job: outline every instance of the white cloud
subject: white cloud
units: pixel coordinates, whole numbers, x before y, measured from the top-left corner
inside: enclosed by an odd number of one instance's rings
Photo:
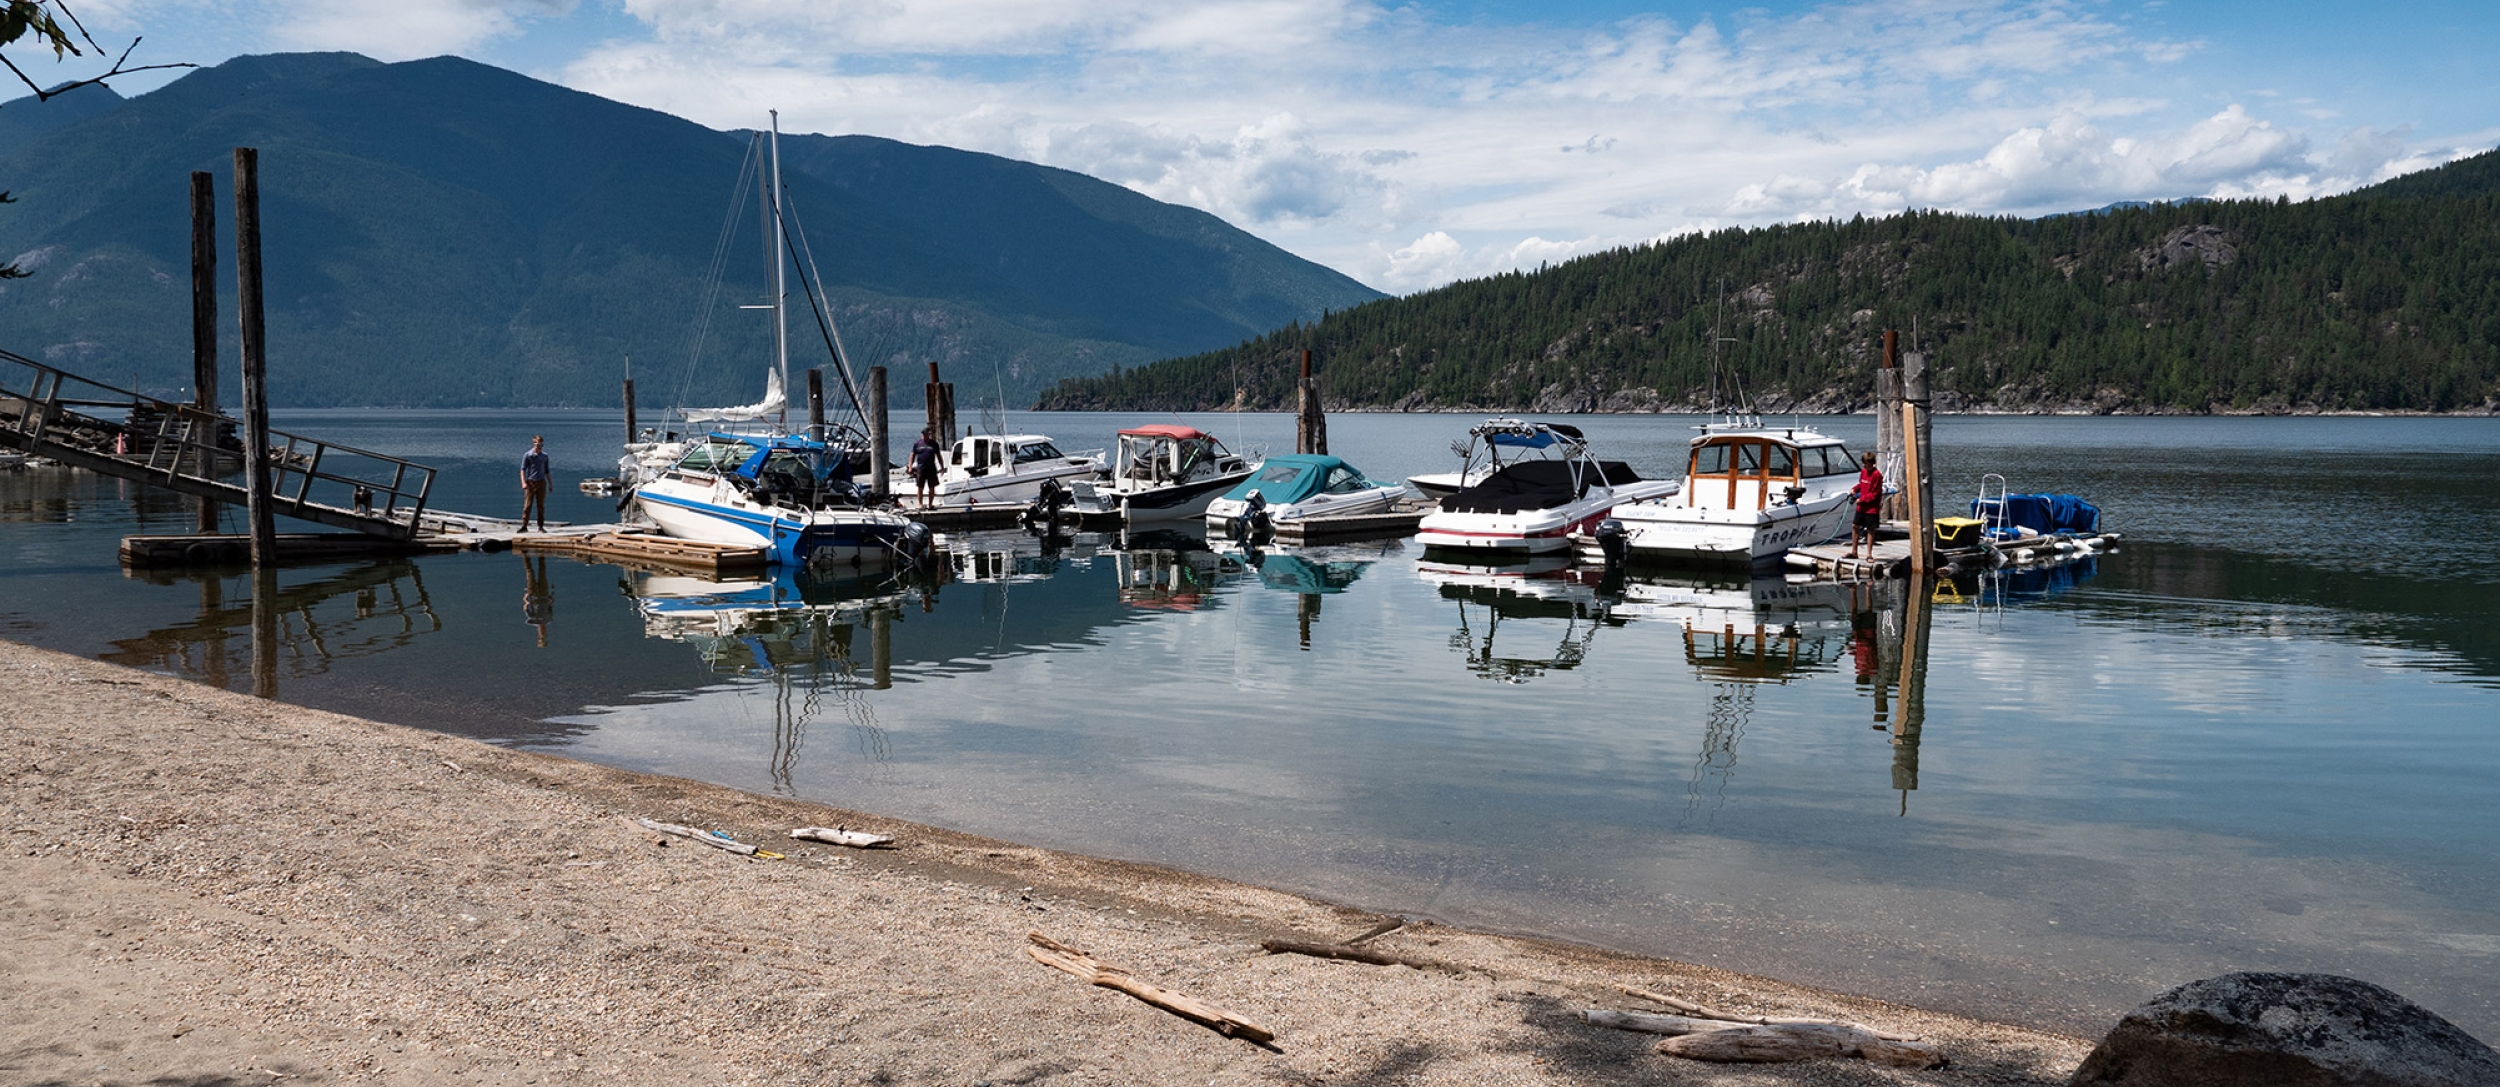
[[[472,49],[490,40],[518,34],[528,22],[562,17],[573,9],[575,0],[288,0],[269,16],[270,31],[291,49],[356,51],[383,60],[415,59]]]

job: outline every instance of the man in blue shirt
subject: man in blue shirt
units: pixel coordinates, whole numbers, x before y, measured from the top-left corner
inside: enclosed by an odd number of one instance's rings
[[[534,511],[540,532],[546,531],[545,512],[550,476],[550,460],[543,447],[543,436],[533,436],[530,451],[522,458],[520,473],[521,484],[524,494],[524,509],[520,521],[520,530],[527,530]]]

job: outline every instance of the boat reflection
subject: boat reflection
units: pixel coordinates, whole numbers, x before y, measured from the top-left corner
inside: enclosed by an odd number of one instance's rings
[[[890,745],[866,692],[891,688],[893,622],[920,587],[886,572],[851,578],[816,579],[793,567],[777,569],[771,578],[714,582],[694,577],[648,574],[629,577],[623,584],[642,618],[645,635],[689,644],[707,672],[768,688],[773,714],[773,737],[768,774],[777,793],[797,795],[794,777],[809,725],[833,703],[848,721],[858,755],[873,765],[889,761]],[[863,632],[867,647],[864,673],[860,653]]]
[[[1219,553],[1235,557],[1244,565],[1257,571],[1260,586],[1297,594],[1297,616],[1300,648],[1306,651],[1312,647],[1312,629],[1323,612],[1322,597],[1346,592],[1372,564],[1405,551],[1405,540],[1393,539],[1352,544],[1283,548],[1244,547],[1227,543],[1215,545]]]
[[[1498,682],[1519,684],[1553,671],[1577,668],[1585,659],[1597,629],[1625,622],[1610,615],[1610,603],[1592,586],[1574,578],[1570,555],[1542,555],[1495,565],[1453,563],[1432,558],[1417,564],[1418,576],[1437,587],[1440,597],[1458,604],[1459,628],[1449,639],[1450,646],[1464,654],[1468,671]],[[1525,621],[1545,634],[1531,635],[1525,655],[1508,655],[1495,645],[1506,620],[1515,627]]]
[[[1210,549],[1203,528],[1163,527],[1145,531],[1124,530],[1106,542],[1105,550],[1113,557],[1118,600],[1132,608],[1165,611],[1194,611],[1214,605],[1216,587],[1240,574],[1241,565]]]
[[[111,642],[114,650],[98,655],[101,660],[227,687],[235,675],[249,672],[255,694],[275,698],[278,674],[299,678],[327,672],[336,662],[377,656],[444,629],[416,562],[396,559],[358,565],[319,578],[280,585],[274,573],[150,572],[144,579],[159,585],[197,584],[200,600],[198,614],[190,620]]]

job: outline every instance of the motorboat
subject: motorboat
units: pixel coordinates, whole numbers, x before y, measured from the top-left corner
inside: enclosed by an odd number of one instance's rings
[[[1119,515],[1130,523],[1183,520],[1204,516],[1212,501],[1253,473],[1253,463],[1227,450],[1215,437],[1183,424],[1155,424],[1119,430],[1116,456],[1109,479],[1073,481],[1071,509],[1083,516]]]
[[[1540,457],[1515,459],[1440,501],[1440,509],[1420,519],[1418,541],[1427,548],[1526,555],[1569,550],[1573,531],[1588,532],[1621,504],[1674,496],[1680,485],[1673,480],[1647,480],[1621,461],[1599,461],[1589,451],[1581,431],[1565,424],[1523,423],[1528,432],[1516,435],[1519,447],[1543,450]]]
[[[1256,512],[1272,524],[1292,523],[1310,517],[1372,513],[1390,509],[1406,492],[1403,484],[1372,481],[1340,458],[1323,454],[1282,454],[1266,458],[1255,473],[1209,504],[1205,516],[1211,532],[1232,530],[1239,520]]]
[[[892,510],[868,506],[849,480],[849,452],[846,447],[800,436],[713,433],[693,444],[674,465],[633,489],[632,500],[642,515],[673,537],[765,549],[770,563],[782,566],[858,566],[912,559],[928,550],[927,529]]]
[[[1478,483],[1510,461],[1549,449],[1559,438],[1541,425],[1498,416],[1472,427],[1463,441],[1453,442],[1450,448],[1460,459],[1459,471],[1407,476],[1406,483],[1426,500],[1437,501]]]
[[[960,438],[942,457],[932,508],[966,509],[974,506],[1028,503],[1039,495],[1045,481],[1058,480],[1063,486],[1102,475],[1105,462],[1101,449],[1063,453],[1049,436],[1034,434],[1014,435],[973,435]],[[888,479],[893,494],[917,496],[917,483],[905,469],[895,469]]]
[[[1612,515],[1621,528],[1624,546],[1630,558],[1709,565],[1744,566],[1776,560],[1790,549],[1825,542],[1847,532],[1858,466],[1841,440],[1804,427],[1766,427],[1747,417],[1704,424],[1689,446],[1687,473],[1677,496],[1618,504]],[[1598,536],[1584,532],[1583,552],[1599,550]]]

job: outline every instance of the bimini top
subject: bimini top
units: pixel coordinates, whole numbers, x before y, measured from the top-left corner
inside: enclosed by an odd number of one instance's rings
[[[1252,493],[1260,494],[1269,506],[1280,506],[1304,500],[1325,491],[1357,491],[1375,486],[1357,470],[1339,458],[1322,454],[1281,454],[1268,457],[1256,472],[1222,496],[1225,500],[1246,501]]]
[[[1188,426],[1175,424],[1153,424],[1124,429],[1117,432],[1120,436],[1159,437],[1182,441],[1201,440],[1209,438],[1204,432]]]
[[[1492,419],[1471,429],[1471,434],[1483,438],[1493,446],[1543,449],[1560,442],[1578,443],[1584,441],[1583,432],[1571,425],[1521,421],[1514,419]]]
[[[1442,499],[1440,508],[1446,512],[1497,513],[1507,514],[1564,506],[1582,497],[1590,485],[1602,482],[1618,486],[1641,481],[1637,473],[1622,461],[1570,463],[1565,461],[1537,459],[1518,462],[1496,471],[1479,483]]]

